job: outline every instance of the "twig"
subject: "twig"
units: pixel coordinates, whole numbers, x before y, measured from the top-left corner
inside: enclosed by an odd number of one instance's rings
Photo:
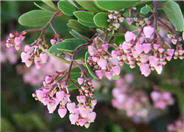
[[[39,36],[42,36],[45,32],[45,31],[52,22],[56,16],[60,14],[62,12],[58,11],[56,12],[55,12],[48,22],[47,24],[40,28],[31,29],[23,30],[26,32],[30,32],[41,31],[41,35]]]
[[[161,24],[167,28],[168,28],[168,30],[172,33],[176,31],[173,31],[173,30],[170,26],[165,23],[159,18],[158,19],[158,20]]]
[[[42,27],[41,33],[39,38],[40,40],[43,36],[46,30],[52,22],[56,16],[60,14],[62,12],[58,11],[56,12],[55,12],[48,22],[44,27]]]
[[[80,89],[80,86],[71,79],[69,78],[70,81],[76,86]]]
[[[56,38],[57,38],[57,41],[60,41],[59,35],[53,26],[51,22],[50,26],[54,33]]]
[[[90,43],[87,44],[79,45],[73,52],[72,58],[69,66],[67,79],[66,80],[66,84],[67,82],[68,81],[70,77],[70,73],[72,68],[73,63],[77,53],[80,49],[85,47],[89,45]]]

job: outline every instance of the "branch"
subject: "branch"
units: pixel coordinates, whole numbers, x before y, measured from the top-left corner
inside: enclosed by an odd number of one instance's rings
[[[89,45],[90,43],[87,44],[79,45],[73,52],[72,58],[69,66],[68,75],[66,81],[67,82],[68,81],[70,77],[70,73],[72,68],[73,63],[77,53],[80,49],[85,47]]]
[[[62,12],[58,11],[54,13],[53,13],[52,17],[50,19],[47,24],[46,23],[43,27],[39,28],[31,29],[23,30],[26,32],[30,32],[41,31],[40,37],[38,38],[42,38],[43,35],[50,24],[51,24],[55,17],[61,13]]]

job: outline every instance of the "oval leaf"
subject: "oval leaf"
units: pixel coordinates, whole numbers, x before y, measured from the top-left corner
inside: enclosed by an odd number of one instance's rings
[[[74,16],[78,18],[77,19],[83,22],[90,23],[94,23],[93,20],[94,15],[92,13],[85,11],[77,11],[73,12]]]
[[[53,14],[54,13],[48,12],[50,11],[40,10],[34,10],[27,12],[20,16],[18,20],[19,24],[23,25],[24,26],[34,27],[38,27],[43,25],[47,23]]]
[[[163,3],[163,9],[168,18],[174,26],[177,31],[184,31],[184,19],[179,5],[175,2],[171,0],[168,1]]]
[[[58,43],[53,45],[49,48],[49,52],[60,53],[64,50],[73,50],[78,46],[82,44],[85,44],[86,42],[86,41],[74,38],[69,38],[71,39],[66,39],[61,42]]]
[[[94,23],[89,23],[82,21],[79,19],[78,22],[82,25],[89,28],[95,28],[96,27]]]
[[[89,29],[86,27],[80,24],[77,20],[73,19],[70,19],[67,24],[68,27],[75,30],[84,35],[88,36],[89,34]]]
[[[136,1],[118,1],[106,0],[100,1],[96,0],[95,2],[97,6],[101,9],[106,10],[119,10],[123,8],[127,8],[133,6],[138,2]]]
[[[93,19],[95,24],[96,24],[96,26],[104,28],[107,28],[108,26],[108,21],[107,23],[108,15],[108,14],[104,12],[99,12],[101,13],[97,13],[94,17]]]
[[[59,1],[58,3],[58,7],[63,13],[64,14],[69,16],[73,16],[73,12],[76,11],[75,5],[74,7],[70,2],[66,1]]]
[[[54,9],[56,9],[56,8],[53,2],[51,1],[53,0],[40,0],[50,7]]]
[[[85,1],[77,0],[77,3],[85,9],[93,12],[97,12],[101,11],[95,4],[93,0],[91,1]]]

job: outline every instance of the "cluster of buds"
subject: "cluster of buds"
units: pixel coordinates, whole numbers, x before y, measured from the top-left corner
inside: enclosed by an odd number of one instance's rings
[[[83,75],[85,74],[81,74],[81,77],[78,78],[79,95],[76,97],[77,103],[71,101],[69,92],[66,82],[67,84],[67,77],[65,73],[66,72],[56,72],[56,74],[52,75],[46,76],[44,81],[43,83],[43,87],[37,90],[36,91],[33,95],[34,96],[36,100],[38,100],[46,106],[47,106],[49,113],[53,113],[57,108],[58,106],[58,113],[61,118],[64,118],[67,113],[68,110],[69,112],[69,119],[71,123],[80,126],[85,126],[87,129],[90,125],[90,123],[94,122],[97,113],[93,112],[95,106],[97,102],[97,100],[93,98],[93,93],[94,89],[92,85],[92,82]]]
[[[78,104],[74,103],[75,102],[69,103],[68,102],[67,107],[70,113],[69,117],[71,124],[75,124],[79,126],[85,126],[87,128],[89,127],[90,123],[94,122],[94,121],[96,117],[96,113],[94,112],[93,111],[95,106],[97,102],[95,99],[92,99],[84,95],[81,95],[77,96],[77,98]]]
[[[21,58],[23,63],[24,62],[27,67],[30,67],[32,64],[34,60],[34,62],[36,67],[39,69],[42,65],[46,63],[48,59],[48,55],[47,54],[43,52],[39,53],[39,49],[37,45],[26,45],[24,48],[24,52],[21,53]]]
[[[88,46],[88,51],[90,56],[88,57],[87,61],[93,68],[93,69],[95,72],[98,78],[102,79],[104,76],[110,80],[111,80],[113,76],[121,74],[120,73],[120,67],[118,61],[118,59],[116,58],[111,57],[109,52],[108,51],[108,44],[104,43],[101,44],[103,45],[96,44],[96,47],[93,46],[95,45],[92,45]]]
[[[167,127],[168,132],[184,132],[184,121],[180,120],[175,121],[173,124],[169,124]]]
[[[10,33],[7,40],[6,41],[6,46],[7,48],[11,47],[15,47],[16,50],[20,50],[22,41],[24,40],[25,36],[23,36],[27,33],[26,32],[22,32],[20,33],[16,32],[14,33]]]
[[[68,102],[70,102],[70,97],[68,89],[65,83],[66,82],[60,82],[60,84],[57,80],[57,78],[59,74],[55,75],[49,76],[46,76],[44,81],[43,83],[43,87],[39,89],[37,89],[33,96],[36,100],[38,100],[46,106],[47,106],[49,113],[53,113],[56,109],[59,104],[58,113],[62,119],[65,115],[66,115],[67,111],[65,107]]]
[[[125,112],[127,116],[132,118],[136,117],[143,118],[147,117],[149,110],[150,105],[148,97],[142,92],[140,91],[136,91],[132,92],[130,85],[133,79],[132,80],[132,75],[126,75],[126,77],[122,78],[121,79],[116,81],[116,85],[112,92],[113,97],[112,101],[112,105],[116,108],[120,110],[126,111]]]
[[[111,52],[112,57],[116,58],[118,59],[120,63],[124,62],[130,66],[130,68],[134,68],[137,64],[140,68],[141,73],[146,77],[150,75],[151,71],[152,70],[156,70],[158,74],[161,74],[163,65],[164,65],[174,57],[172,56],[178,56],[181,60],[183,57],[184,51],[179,43],[174,45],[176,45],[176,51],[169,45],[174,43],[172,43],[172,42],[168,44],[168,43],[164,41],[160,38],[158,36],[160,35],[155,35],[155,31],[153,27],[149,25],[144,26],[142,32],[141,30],[137,36],[134,32],[127,31],[125,34],[125,41],[116,48]]]
[[[89,80],[86,76],[84,72],[83,72],[79,78],[77,79],[79,86],[80,84],[78,91],[79,89],[79,93],[80,93],[76,98],[78,102],[77,104],[74,102],[69,103],[68,102],[67,107],[70,113],[69,117],[71,124],[75,124],[79,126],[85,126],[87,129],[90,125],[90,123],[94,122],[94,121],[96,117],[96,113],[94,112],[93,111],[95,106],[97,102],[97,100],[93,98],[93,94],[94,88],[92,84],[91,80]]]
[[[108,20],[107,21],[109,22],[109,26],[107,30],[111,31],[114,30],[118,30],[120,26],[120,24],[124,21],[124,17],[121,15],[123,14],[122,11],[109,11],[108,16]]]
[[[88,78],[83,75],[77,79],[78,83],[80,86],[79,93],[86,96],[87,97],[88,97],[92,98],[93,96],[94,88],[92,84],[92,81],[88,79]]]
[[[154,107],[162,109],[165,109],[167,105],[171,105],[175,102],[174,101],[171,94],[169,92],[161,91],[157,91],[155,90],[151,92],[151,97],[153,101]]]

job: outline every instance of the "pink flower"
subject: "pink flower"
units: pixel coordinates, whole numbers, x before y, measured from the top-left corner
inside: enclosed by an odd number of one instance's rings
[[[125,34],[125,41],[127,42],[131,42],[129,41],[135,40],[136,36],[133,32],[127,31]]]
[[[160,93],[156,91],[153,91],[151,94],[151,98],[155,101],[157,101],[160,97]]]
[[[36,56],[34,58],[34,62],[37,69],[40,69],[42,65],[42,63],[40,57]]]
[[[55,110],[58,104],[56,100],[53,99],[51,100],[50,101],[47,105],[47,106],[49,113],[53,113]]]
[[[80,103],[85,103],[86,101],[86,97],[82,95],[78,96],[77,97],[77,101]]]
[[[76,104],[74,103],[67,103],[67,109],[68,109],[70,113],[74,113],[76,108]]]
[[[69,115],[69,119],[71,123],[71,124],[75,124],[77,121],[79,117],[79,115],[77,114],[71,114]]]
[[[105,76],[110,80],[112,79],[112,72],[105,72]]]
[[[81,85],[83,83],[84,79],[80,77],[80,78],[77,79],[78,83]]]
[[[106,44],[102,44],[102,46],[103,50],[107,51],[108,49],[108,44],[104,43]]]
[[[22,42],[22,36],[18,37],[15,37],[14,41],[15,45],[15,49],[18,50],[19,50]]]
[[[42,63],[46,63],[48,59],[48,55],[47,54],[42,52],[41,54],[40,52],[40,58]]]
[[[151,71],[149,65],[150,64],[141,64],[140,66],[140,70],[143,75],[147,77],[148,76],[150,75]]]
[[[24,62],[27,67],[30,67],[32,64],[31,56],[28,54],[24,52],[22,52],[21,55],[22,62]]]
[[[85,119],[79,119],[78,122],[80,126],[84,126],[85,122],[86,122]]]
[[[57,41],[55,39],[51,39],[50,42],[52,45],[56,44]]]
[[[64,91],[60,90],[61,91],[56,92],[56,98],[58,102],[62,101],[62,99],[63,101],[66,95]]]
[[[105,73],[101,70],[96,70],[95,72],[98,78],[101,79],[103,78],[104,74]]]
[[[120,67],[118,66],[113,66],[112,69],[113,75],[119,75],[121,71]]]
[[[46,76],[45,79],[44,83],[45,82],[47,84],[48,84],[52,81],[52,77],[50,76]]]
[[[126,18],[126,20],[129,25],[132,24],[133,20],[132,18]]]
[[[107,65],[107,61],[105,59],[101,59],[97,61],[97,64],[104,70],[105,70]]]
[[[67,109],[65,108],[59,107],[58,112],[59,116],[62,118],[67,114]]]
[[[30,45],[25,45],[24,50],[26,53],[31,53],[33,51],[33,47],[28,46]]]
[[[144,43],[143,45],[143,49],[146,54],[149,53],[149,52],[152,48],[150,43]]]
[[[91,56],[93,56],[95,53],[96,49],[91,45],[89,46],[88,47],[88,51]]]
[[[90,114],[89,112],[88,118],[89,122],[94,122],[94,121],[96,117],[96,113],[95,112],[91,112]]]
[[[145,26],[143,30],[143,32],[146,38],[151,38],[152,37],[154,32],[154,28],[150,26]]]

